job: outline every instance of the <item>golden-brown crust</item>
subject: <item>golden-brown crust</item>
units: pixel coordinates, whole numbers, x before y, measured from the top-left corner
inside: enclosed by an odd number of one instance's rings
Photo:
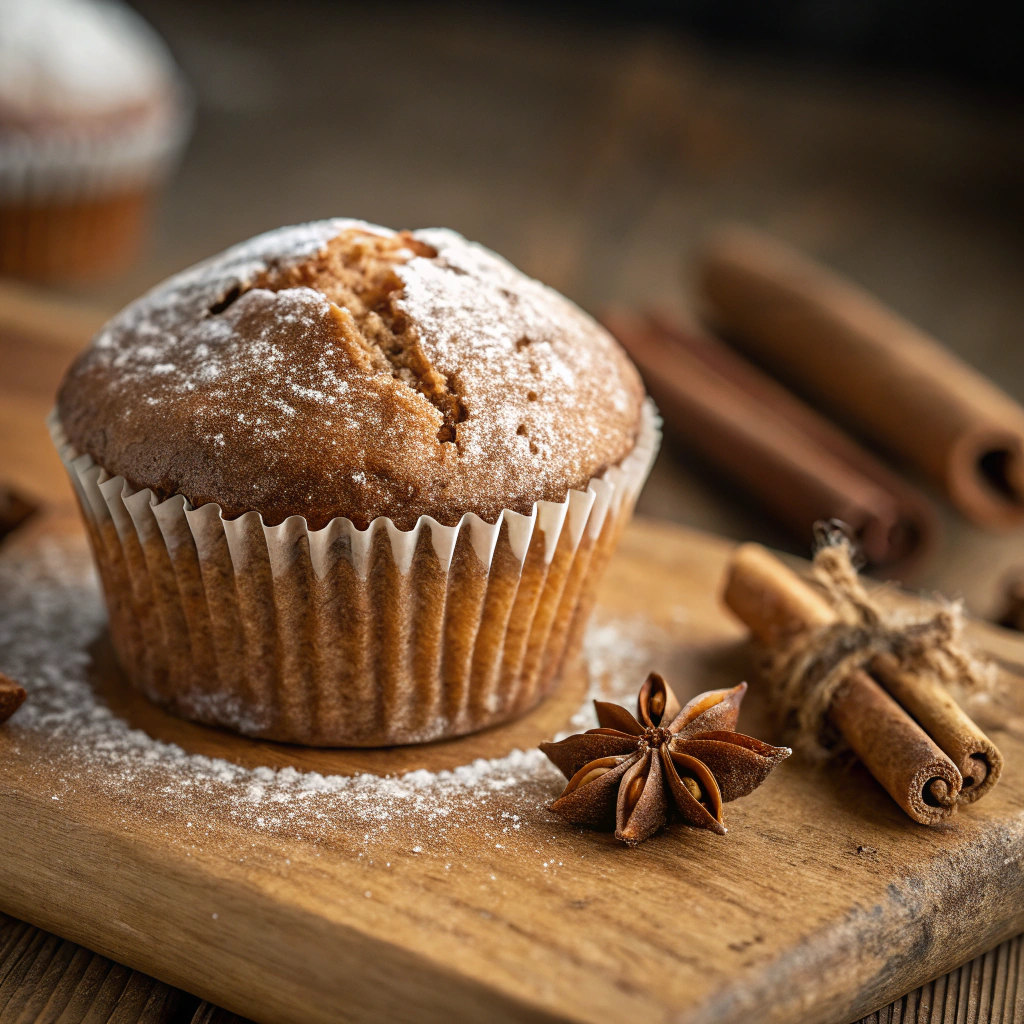
[[[636,371],[612,337],[564,297],[523,275],[494,254],[444,229],[399,234],[353,221],[326,221],[268,233],[182,273],[129,306],[106,326],[71,368],[58,396],[58,411],[69,441],[111,473],[165,497],[182,492],[194,506],[217,501],[228,516],[258,510],[270,525],[301,514],[315,530],[340,515],[362,527],[378,516],[389,516],[400,529],[410,529],[422,514],[452,526],[468,511],[492,521],[505,507],[528,515],[535,500],[560,500],[633,450],[644,392]]]

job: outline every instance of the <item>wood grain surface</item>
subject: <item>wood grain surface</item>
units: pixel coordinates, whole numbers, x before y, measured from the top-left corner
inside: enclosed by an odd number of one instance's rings
[[[857,1024],[1020,1024],[1024,1019],[1024,936],[1016,936],[960,968],[925,985],[890,1005],[864,1018]]]
[[[183,993],[142,973],[113,962],[80,946],[0,913],[0,1021],[4,1024],[159,1024],[175,1024],[189,1001]]]
[[[169,987],[9,917],[0,914],[0,1024],[170,1024],[250,1024],[246,1019],[205,1001],[192,1010],[196,1000]],[[859,1020],[856,1024],[1022,1024],[1024,1020],[1024,936],[1016,936],[979,957]],[[49,960],[45,971],[29,969],[38,960]],[[140,1010],[137,995],[147,991],[151,994]]]
[[[203,1002],[193,1017],[191,1024],[249,1024],[246,1020],[212,1004]]]

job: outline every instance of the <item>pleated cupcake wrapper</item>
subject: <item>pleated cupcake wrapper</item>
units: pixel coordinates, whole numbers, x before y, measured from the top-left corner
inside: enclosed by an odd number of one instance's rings
[[[492,525],[471,512],[452,528],[422,516],[410,531],[399,530],[388,517],[378,517],[364,530],[338,517],[321,530],[311,530],[299,515],[268,527],[256,511],[228,520],[217,503],[193,508],[181,494],[159,502],[148,488],[133,492],[122,477],[114,477],[67,443],[55,412],[49,419],[51,434],[78,494],[106,595],[113,642],[130,681],[151,698],[183,716],[265,738],[317,745],[369,746],[421,742],[468,733],[511,718],[532,708],[551,688],[579,643],[598,580],[649,471],[660,440],[658,413],[647,401],[636,447],[626,459],[559,503],[538,501],[529,516],[505,509]]]
[[[187,87],[180,83],[166,106],[141,123],[128,125],[118,132],[94,132],[57,129],[47,132],[31,132],[9,128],[0,132],[0,205],[18,205],[67,204],[92,201],[114,194],[148,189],[158,183],[176,162],[188,138],[192,117],[192,99]]]

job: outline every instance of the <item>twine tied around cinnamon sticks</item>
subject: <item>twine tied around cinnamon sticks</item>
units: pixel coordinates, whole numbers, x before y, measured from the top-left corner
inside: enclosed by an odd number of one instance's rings
[[[865,590],[854,565],[852,544],[841,532],[822,530],[809,575],[836,613],[835,621],[818,629],[797,634],[789,644],[769,651],[765,674],[771,688],[773,705],[791,728],[793,745],[812,758],[822,759],[836,753],[843,741],[827,717],[837,691],[855,670],[870,669],[876,657],[888,655],[902,671],[931,676],[946,685],[961,685],[965,690],[985,688],[986,676],[983,666],[960,645],[964,613],[959,603],[943,604],[925,618],[911,619],[905,614],[885,611]]]
[[[960,644],[961,613],[957,606],[945,605],[917,619],[883,609],[862,586],[851,561],[849,545],[835,536],[817,552],[809,583],[759,544],[743,544],[735,550],[728,566],[723,597],[726,605],[748,626],[765,653],[766,676],[775,709],[795,733],[793,746],[816,755],[835,753],[843,741],[910,817],[921,824],[936,825],[956,813],[959,805],[979,799],[997,783],[1003,763],[999,750],[953,699],[951,683],[974,689],[986,683],[984,670]]]

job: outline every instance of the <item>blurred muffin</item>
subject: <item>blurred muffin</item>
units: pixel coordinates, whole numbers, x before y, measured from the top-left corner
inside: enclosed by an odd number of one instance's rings
[[[255,735],[310,744],[374,745],[419,742],[469,732],[527,711],[548,692],[579,639],[598,577],[648,471],[657,443],[656,419],[634,368],[612,337],[577,307],[487,250],[443,229],[396,233],[360,222],[333,220],[269,232],[180,274],[129,306],[103,328],[63,382],[51,428],[79,493],[105,587],[115,645],[130,677],[147,695],[183,715]]]
[[[188,123],[186,93],[168,51],[148,25],[126,6],[107,0],[0,0],[0,273],[45,281],[66,280],[105,274],[123,267],[137,252],[153,195],[185,140]]]

